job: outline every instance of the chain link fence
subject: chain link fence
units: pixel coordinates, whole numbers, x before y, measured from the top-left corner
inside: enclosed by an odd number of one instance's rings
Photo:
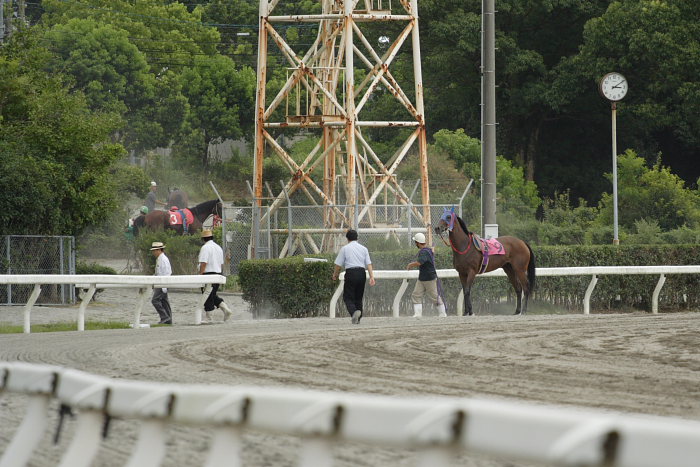
[[[413,247],[412,236],[418,232],[425,232],[437,223],[445,208],[449,209],[453,205],[430,205],[430,225],[426,227],[423,222],[424,205],[391,205],[338,205],[333,208],[326,206],[284,206],[271,213],[269,205],[261,207],[256,217],[252,206],[225,207],[223,227],[224,246],[229,255],[231,267],[230,273],[237,274],[240,261],[252,257],[254,251],[256,258],[277,258],[290,256],[323,253],[334,253],[346,243],[345,238],[348,222],[358,224],[361,242],[373,251],[387,251]],[[324,227],[333,224],[339,226],[332,229]],[[257,231],[256,236],[250,234]]]
[[[10,235],[0,237],[0,257],[2,274],[76,274],[75,238],[71,236],[43,236],[21,235]],[[43,285],[38,299],[36,303],[40,304],[53,305],[75,303],[75,294],[73,285]],[[33,285],[8,285],[0,286],[0,303],[7,305],[16,305],[25,304],[33,289]]]

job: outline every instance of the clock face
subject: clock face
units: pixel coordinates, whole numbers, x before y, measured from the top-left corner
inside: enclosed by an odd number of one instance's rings
[[[628,83],[624,76],[618,73],[608,73],[600,80],[600,93],[606,98],[611,101],[619,101],[626,95],[628,88]]]

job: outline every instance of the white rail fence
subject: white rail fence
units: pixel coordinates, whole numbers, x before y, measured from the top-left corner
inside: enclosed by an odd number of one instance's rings
[[[351,442],[382,447],[410,448],[415,454],[415,465],[419,467],[443,467],[451,464],[458,453],[476,452],[519,460],[562,466],[651,467],[696,467],[700,458],[700,421],[538,405],[501,400],[444,398],[411,398],[259,387],[184,385],[111,379],[61,367],[14,362],[0,362],[0,393],[18,393],[28,396],[26,415],[0,457],[0,467],[25,466],[48,428],[50,401],[55,400],[77,411],[75,433],[58,466],[64,467],[90,467],[100,446],[105,417],[118,417],[140,423],[138,437],[126,465],[132,467],[159,466],[164,458],[167,440],[166,429],[171,425],[209,426],[215,430],[206,457],[199,465],[209,466],[242,466],[243,434],[248,430],[301,437],[298,465],[302,467],[330,467],[333,463],[333,446]]]
[[[41,291],[41,285],[60,284],[72,284],[85,290],[78,310],[77,325],[79,331],[83,331],[85,319],[86,310],[96,290],[106,288],[134,288],[138,290],[139,298],[137,306],[134,311],[134,330],[140,327],[140,317],[154,287],[181,288],[205,288],[204,292],[201,297],[195,310],[195,324],[201,324],[203,307],[210,290],[213,284],[226,284],[226,277],[221,275],[191,275],[169,276],[117,275],[31,275],[0,275],[0,284],[29,284],[35,286],[24,308],[24,320],[23,327],[24,333],[30,333],[31,327],[31,311]]]
[[[667,274],[700,274],[700,266],[691,265],[689,266],[603,266],[560,268],[536,268],[536,277],[557,276],[591,276],[591,280],[585,292],[583,302],[584,306],[583,313],[590,314],[590,299],[600,275],[659,275],[659,279],[652,295],[652,313],[658,313],[658,300],[660,292],[665,282]],[[401,300],[408,286],[408,280],[418,278],[418,270],[374,270],[374,276],[376,280],[393,279],[401,279],[402,283],[393,301],[392,313],[393,317],[399,317],[399,309]],[[331,300],[329,308],[329,316],[334,319],[339,299],[342,295],[344,283],[344,272],[339,275],[340,282]],[[436,272],[441,279],[460,277],[455,269],[441,269]],[[506,277],[505,271],[501,269],[480,275],[487,277]],[[463,294],[459,292],[456,309],[460,316],[463,311]]]

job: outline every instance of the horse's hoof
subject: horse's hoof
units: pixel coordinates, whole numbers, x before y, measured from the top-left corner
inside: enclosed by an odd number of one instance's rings
[[[521,315],[521,312],[519,311],[515,311],[514,315]]]

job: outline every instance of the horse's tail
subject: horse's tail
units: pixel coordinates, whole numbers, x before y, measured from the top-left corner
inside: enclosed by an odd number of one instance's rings
[[[529,244],[528,245],[526,241],[526,247],[527,245],[530,255],[530,259],[528,265],[527,271],[527,275],[529,287],[529,292],[531,293],[535,290],[536,276],[536,269],[535,256]]]

